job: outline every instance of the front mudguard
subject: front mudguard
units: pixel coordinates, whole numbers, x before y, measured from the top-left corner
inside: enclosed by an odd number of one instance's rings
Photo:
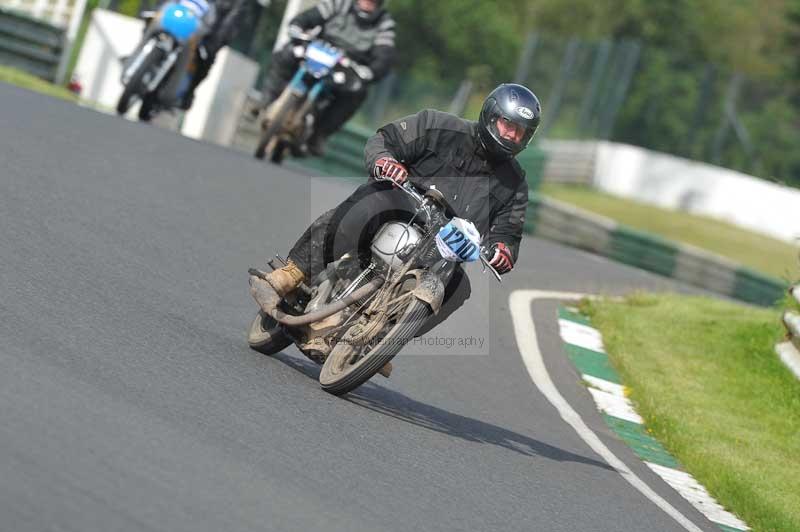
[[[429,305],[435,316],[440,311],[444,298],[445,286],[441,278],[437,275],[427,270],[416,269],[418,270],[411,270],[409,274],[414,275],[417,280],[417,285],[412,291],[414,297]]]

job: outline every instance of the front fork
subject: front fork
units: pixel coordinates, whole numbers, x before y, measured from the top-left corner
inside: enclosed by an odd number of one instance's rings
[[[317,80],[310,88],[304,81],[307,73],[307,69],[302,64],[288,85],[289,90],[301,98],[305,97],[302,104],[295,113],[289,125],[289,129],[296,132],[298,138],[304,141],[310,137],[314,129],[316,117],[314,112],[314,106],[316,102],[325,89],[325,83],[321,80]]]

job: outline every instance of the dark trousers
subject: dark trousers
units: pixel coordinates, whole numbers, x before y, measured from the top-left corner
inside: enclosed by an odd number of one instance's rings
[[[325,108],[317,119],[316,135],[327,137],[339,130],[357,111],[363,103],[367,96],[367,89],[356,91],[337,91],[332,104]],[[278,98],[297,70],[300,61],[293,54],[291,44],[273,53],[271,66],[263,87],[263,102],[266,106]]]
[[[392,220],[409,221],[413,213],[413,205],[403,192],[384,182],[372,182],[361,186],[338,206],[317,218],[300,237],[289,253],[289,258],[311,279],[323,271],[327,264],[350,252],[355,252],[362,256],[368,253],[372,239],[382,224]],[[443,304],[438,314],[431,318],[418,334],[424,334],[443,321],[471,296],[470,280],[459,265],[446,286]]]

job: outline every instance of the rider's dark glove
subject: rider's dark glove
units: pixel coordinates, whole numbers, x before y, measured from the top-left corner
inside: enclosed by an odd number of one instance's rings
[[[373,177],[380,178],[389,179],[400,185],[404,183],[408,177],[408,172],[405,166],[392,157],[382,157],[376,161],[373,170]]]
[[[371,82],[374,78],[374,73],[370,67],[356,63],[354,62],[351,67],[355,74],[360,78],[362,82],[367,83]]]
[[[499,273],[503,274],[512,270],[514,265],[513,257],[510,248],[504,243],[501,242],[494,245],[494,251],[489,262]]]
[[[287,35],[290,41],[294,43],[302,42],[307,39],[305,31],[299,26],[292,24],[287,29]]]

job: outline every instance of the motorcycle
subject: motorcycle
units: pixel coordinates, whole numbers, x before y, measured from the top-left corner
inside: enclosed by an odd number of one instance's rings
[[[141,15],[150,26],[145,33],[145,42],[139,46],[132,56],[125,59],[121,82],[124,88],[117,104],[117,114],[124,115],[136,101],[141,100],[138,118],[143,121],[149,121],[158,110],[174,107],[188,89],[191,79],[191,73],[187,70],[181,73],[173,72],[183,53],[192,53],[194,45],[207,22],[203,20],[209,16],[213,16],[210,6],[204,1],[194,2],[192,8],[173,2],[167,3],[160,8],[158,12],[145,12]],[[175,75],[182,76],[176,90],[171,82]],[[206,53],[201,45],[197,51],[202,55]]]
[[[407,182],[397,188],[413,199],[414,213],[409,222],[389,221],[381,226],[371,241],[369,257],[360,258],[347,253],[329,264],[324,271],[283,298],[268,315],[261,309],[249,327],[248,342],[251,348],[267,355],[275,354],[293,343],[309,358],[322,366],[319,379],[322,389],[335,395],[347,394],[377,374],[421,329],[428,319],[441,308],[445,287],[460,263],[481,260],[484,272],[489,269],[500,282],[500,276],[489,262],[487,250],[481,248],[481,236],[472,223],[456,216],[440,191],[432,187],[421,193],[413,184]],[[250,268],[249,274],[266,280],[266,272]],[[268,264],[273,270],[277,267],[273,258]],[[277,256],[282,266],[287,263]]]
[[[316,39],[314,33],[290,32],[290,36],[298,43],[292,51],[300,61],[298,70],[281,94],[262,114],[260,139],[254,154],[257,159],[263,159],[268,155],[272,162],[281,164],[287,150],[296,156],[303,156],[305,144],[313,133],[317,117],[321,111],[333,103],[335,91],[359,91],[363,86],[363,79],[371,76],[371,71],[347,57],[344,51],[320,39]]]

